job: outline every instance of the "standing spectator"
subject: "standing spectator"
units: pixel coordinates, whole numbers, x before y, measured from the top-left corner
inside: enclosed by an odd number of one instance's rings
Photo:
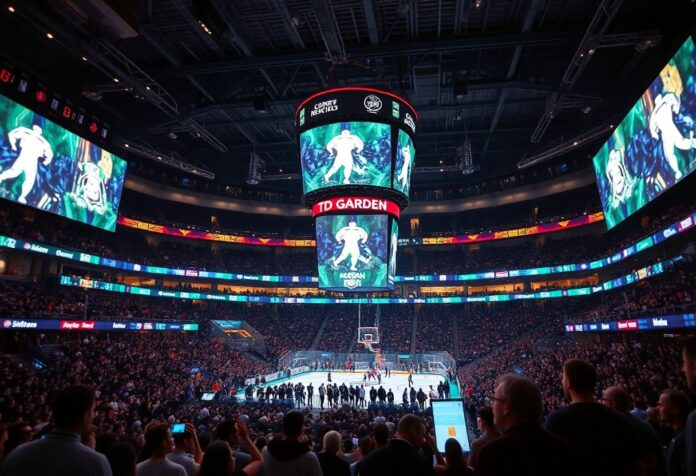
[[[638,462],[637,453],[638,442],[631,426],[626,417],[615,411],[594,401],[594,393],[597,377],[595,369],[591,363],[580,359],[570,359],[563,364],[562,387],[566,398],[571,402],[570,406],[559,409],[548,417],[545,427],[553,434],[563,438],[575,445],[580,454],[583,466],[582,470],[584,474],[615,476],[636,474]]]
[[[310,451],[309,445],[303,440],[304,430],[304,415],[297,411],[291,411],[283,417],[283,428],[284,438],[271,440],[263,451],[263,470],[264,476],[283,476],[287,475],[308,476],[322,476],[322,471],[316,454]]]
[[[216,441],[210,445],[203,459],[197,476],[256,476],[262,467],[262,459],[254,460],[242,470],[236,469],[236,463],[229,445],[221,441]]]
[[[128,442],[121,442],[113,445],[106,450],[106,456],[109,462],[113,476],[136,476],[136,471],[137,455],[134,445]]]
[[[638,417],[630,413],[631,408],[631,400],[626,390],[619,386],[613,386],[606,389],[601,400],[603,404],[625,415],[633,427],[639,443],[638,450],[641,466],[640,473],[647,476],[652,475],[659,475],[664,462],[659,437],[652,425]]]
[[[84,386],[72,386],[61,391],[54,400],[52,409],[55,428],[42,439],[22,445],[5,458],[0,472],[1,476],[28,475],[85,476],[111,476],[112,472],[105,456],[94,451],[80,442],[80,435],[90,429],[94,417],[95,399],[94,389]]]
[[[388,445],[372,452],[368,457],[363,460],[359,476],[425,476],[434,474],[432,464],[421,455],[420,451],[425,442],[426,429],[424,420],[417,415],[407,414],[398,421],[397,438],[390,441]]]
[[[471,451],[469,455],[469,465],[475,468],[476,461],[481,448],[487,444],[499,438],[502,434],[497,428],[494,423],[493,409],[489,406],[484,406],[479,409],[477,421],[478,427],[483,434],[482,436],[472,442],[471,447]]]
[[[674,433],[665,452],[668,476],[682,476],[686,475],[686,465],[685,426],[690,407],[690,403],[688,397],[682,392],[675,390],[665,390],[660,396],[658,403],[658,408],[661,422],[671,428]]]
[[[483,446],[480,450],[474,471],[476,476],[521,475],[539,476],[578,475],[576,456],[566,442],[544,430],[539,424],[542,414],[542,403],[539,388],[529,379],[513,375],[504,375],[498,379],[494,394],[491,398],[495,425],[503,432],[503,436]]]
[[[196,433],[195,427],[190,423],[186,423],[184,433],[175,433],[173,436],[175,447],[173,451],[167,455],[167,459],[172,462],[183,466],[186,470],[189,476],[195,476],[198,470],[202,457],[202,453]]]
[[[172,436],[168,424],[164,423],[153,423],[145,430],[145,447],[150,453],[151,457],[136,466],[136,476],[149,476],[153,475],[162,476],[187,476],[187,472],[183,466],[170,461],[165,457],[174,449]]]
[[[683,370],[685,374],[688,386],[691,392],[696,393],[696,335],[685,339],[682,349]],[[687,463],[687,476],[696,476],[696,410],[692,410],[688,418],[685,430],[686,457]]]
[[[237,449],[240,444],[240,427],[243,423],[234,419],[228,419],[218,424],[216,431],[217,438],[227,443],[232,451],[235,461],[237,470],[242,470],[251,460],[250,454],[242,452]]]
[[[339,456],[339,452],[341,443],[341,435],[336,431],[331,430],[325,434],[323,440],[323,448],[318,457],[321,468],[324,475],[339,476],[350,476],[349,464],[344,459]]]

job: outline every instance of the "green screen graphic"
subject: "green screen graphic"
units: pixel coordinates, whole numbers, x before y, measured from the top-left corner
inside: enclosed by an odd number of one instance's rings
[[[390,125],[368,122],[342,122],[316,127],[300,134],[300,152],[304,190],[305,194],[322,188],[345,185],[366,185],[382,187],[389,187],[391,178],[391,146]]]
[[[688,175],[696,168],[696,65],[696,56],[693,39],[689,38],[681,47],[635,104],[594,158],[593,162],[600,196],[602,201],[607,227],[612,228]]]
[[[5,97],[0,95],[0,197],[111,231],[115,230],[121,194],[127,166],[126,162],[86,140],[68,131],[38,114]]]
[[[392,217],[391,227],[390,248],[389,259],[388,280],[390,287],[393,287],[394,279],[396,272],[396,262],[398,239],[398,221]]]
[[[393,188],[403,193],[408,197],[410,188],[410,178],[415,158],[415,148],[412,139],[403,131],[399,129],[396,154],[396,158],[394,184]]]
[[[388,239],[388,215],[336,215],[332,216],[321,216],[316,219],[318,270],[319,288],[350,291],[364,291],[388,288],[388,259],[387,255]]]

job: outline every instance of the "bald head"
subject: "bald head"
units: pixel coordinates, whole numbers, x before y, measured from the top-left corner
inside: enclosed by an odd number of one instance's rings
[[[620,412],[627,413],[631,410],[632,404],[631,398],[624,388],[617,386],[613,386],[605,389],[602,399],[603,404]]]

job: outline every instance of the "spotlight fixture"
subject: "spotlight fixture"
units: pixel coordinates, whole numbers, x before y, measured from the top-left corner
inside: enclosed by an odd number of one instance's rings
[[[16,11],[14,6],[13,5],[9,5],[8,7],[8,11],[11,13],[15,13],[15,11]]]
[[[48,32],[47,31],[46,36],[49,39],[54,39],[54,35],[52,33]]]

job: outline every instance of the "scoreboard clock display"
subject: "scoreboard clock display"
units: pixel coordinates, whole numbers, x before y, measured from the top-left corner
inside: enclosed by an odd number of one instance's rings
[[[7,62],[3,62],[0,68],[0,93],[54,120],[58,123],[84,136],[94,143],[107,144],[111,134],[111,127],[96,115],[43,84],[35,78]]]

